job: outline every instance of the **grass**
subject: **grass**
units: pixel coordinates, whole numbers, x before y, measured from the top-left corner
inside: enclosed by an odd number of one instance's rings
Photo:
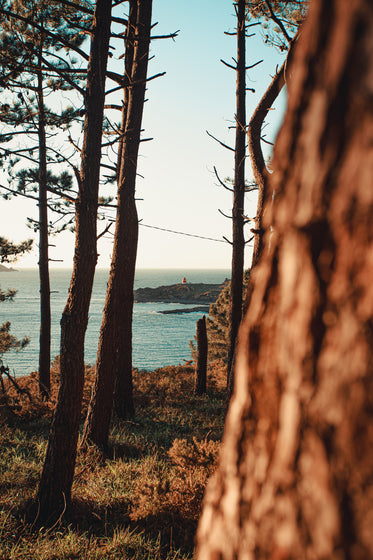
[[[66,516],[52,529],[38,529],[27,517],[28,505],[35,495],[46,449],[49,426],[58,389],[58,360],[53,367],[53,389],[51,403],[44,403],[37,396],[37,383],[34,375],[23,378],[20,384],[30,392],[31,400],[24,394],[21,399],[13,390],[8,393],[14,412],[10,414],[3,405],[0,420],[0,560],[23,559],[31,560],[74,559],[139,559],[184,560],[192,558],[195,532],[206,482],[214,469],[223,428],[225,392],[223,367],[218,364],[211,366],[208,375],[208,394],[196,397],[193,393],[193,369],[189,366],[172,366],[151,372],[134,372],[136,416],[132,422],[114,420],[110,437],[110,457],[105,457],[93,446],[78,454],[73,489],[72,507]],[[87,367],[87,379],[84,398],[82,420],[87,406],[94,371]]]

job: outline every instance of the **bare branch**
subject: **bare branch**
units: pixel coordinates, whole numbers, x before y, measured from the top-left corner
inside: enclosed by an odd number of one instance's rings
[[[269,145],[273,146],[274,144],[274,143],[267,140],[266,140],[264,136],[262,136],[261,135],[260,140]]]
[[[110,105],[104,105],[104,109],[111,109],[115,110],[122,111],[122,106],[113,104],[108,104]]]
[[[217,142],[222,146],[229,150],[234,152],[235,151],[234,148],[231,147],[225,144],[219,140],[211,134],[206,130],[206,133]]]
[[[218,209],[218,212],[226,218],[231,219],[229,220],[233,219],[233,217],[226,214],[220,209]]]
[[[151,40],[165,39],[169,39],[169,38],[173,39],[179,35],[180,30],[178,30],[172,33],[167,35],[151,36]]]
[[[110,229],[113,223],[114,222],[110,222],[104,229],[97,237],[97,241],[98,240],[106,234]]]
[[[227,186],[221,179],[218,174],[216,167],[214,165],[214,171],[215,175],[221,186],[222,186],[227,190],[231,192],[234,192],[234,189],[230,187]]]
[[[229,68],[233,69],[235,71],[238,69],[234,66],[226,62],[222,59],[219,60],[223,63],[223,64]]]
[[[251,65],[245,67],[246,70],[251,69],[255,67],[263,62],[263,59]]]

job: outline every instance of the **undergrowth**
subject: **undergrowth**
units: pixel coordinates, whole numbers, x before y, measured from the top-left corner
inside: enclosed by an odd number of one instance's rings
[[[52,398],[49,404],[38,399],[36,376],[21,378],[20,385],[29,391],[30,399],[25,392],[22,396],[11,390],[7,394],[8,404],[0,418],[0,560],[25,559],[30,560],[75,559],[139,559],[184,560],[192,558],[194,537],[206,482],[214,469],[222,434],[225,400],[223,367],[218,364],[212,365],[208,373],[208,394],[203,396],[193,395],[193,369],[187,366],[172,366],[151,372],[134,371],[134,391],[136,415],[132,421],[114,420],[110,437],[110,455],[105,457],[93,446],[78,453],[70,512],[51,529],[38,528],[28,516],[29,506],[35,497],[46,448],[50,421],[57,396],[59,376],[57,360],[53,368]],[[94,371],[87,367],[82,419],[87,407]]]

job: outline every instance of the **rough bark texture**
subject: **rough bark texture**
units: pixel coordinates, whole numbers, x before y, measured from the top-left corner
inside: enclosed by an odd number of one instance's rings
[[[208,343],[206,325],[206,317],[204,316],[197,321],[197,330],[196,334],[197,342],[197,361],[195,371],[195,393],[199,395],[206,393],[207,362],[208,350]]]
[[[76,206],[76,236],[73,272],[67,301],[61,320],[61,349],[60,358],[61,384],[55,413],[52,424],[45,461],[38,492],[41,520],[47,522],[60,515],[70,500],[75,462],[79,428],[84,377],[84,341],[88,318],[89,306],[97,257],[96,239],[97,235],[96,227],[101,149],[103,110],[105,91],[105,78],[110,31],[111,11],[111,0],[97,0],[92,29],[91,53],[88,67],[86,96],[85,100],[86,110],[78,202]]]
[[[103,449],[107,448],[108,438],[113,405],[113,398],[115,382],[115,374],[116,346],[118,337],[114,330],[114,323],[118,322],[118,317],[113,319],[114,314],[119,310],[115,308],[115,303],[112,299],[111,289],[113,270],[112,268],[109,279],[100,334],[96,364],[96,376],[83,432],[82,445],[89,441],[94,443]],[[121,166],[124,153],[126,137],[125,133],[127,118],[134,53],[134,47],[137,19],[137,0],[129,0],[129,13],[125,44],[125,86],[123,90],[123,101],[121,123],[121,135],[119,143],[117,168],[118,180],[118,189],[121,181]],[[132,400],[132,387],[129,395]]]
[[[371,183],[373,171],[373,5],[370,0],[314,0],[296,50],[289,91],[289,108],[275,148],[274,171],[269,183],[275,192],[273,206],[268,208],[265,225],[264,253],[255,272],[253,296],[239,335],[235,389],[228,414],[223,447],[217,472],[208,486],[198,532],[198,559],[362,559],[373,558],[373,455],[372,451],[373,417],[373,239],[372,234],[373,192]]]
[[[104,449],[107,445],[113,401],[113,388],[115,409],[119,417],[126,418],[134,416],[134,408],[132,391],[132,331],[133,293],[138,235],[138,219],[135,200],[135,193],[137,166],[146,83],[150,37],[152,4],[152,0],[135,0],[132,7],[136,15],[136,22],[131,80],[128,89],[127,96],[125,124],[124,140],[120,148],[121,159],[119,163],[118,206],[112,260],[101,327],[96,367],[96,380],[84,432],[84,440],[91,440]]]
[[[51,321],[50,296],[49,257],[48,220],[47,195],[47,159],[44,102],[43,87],[43,78],[41,70],[38,73],[38,89],[37,93],[38,103],[38,130],[39,152],[39,260],[40,298],[40,328],[39,351],[39,390],[41,395],[45,398],[49,398],[50,386]],[[41,40],[40,48],[40,68],[42,63],[42,54],[43,44]]]
[[[237,14],[237,68],[236,91],[236,127],[235,150],[235,169],[232,217],[232,256],[230,310],[229,325],[229,341],[227,375],[227,385],[228,389],[233,386],[233,372],[232,365],[236,344],[237,335],[242,316],[243,275],[244,269],[244,251],[245,247],[244,232],[244,211],[245,177],[246,141],[246,55],[245,51],[246,23],[246,0],[238,0],[236,8]]]
[[[121,418],[127,418],[134,415],[134,408],[132,392],[132,334],[133,292],[138,240],[138,219],[135,198],[135,193],[138,153],[140,142],[142,118],[144,105],[148,64],[151,26],[152,6],[152,0],[137,0],[137,18],[133,65],[132,72],[132,82],[129,93],[125,139],[120,170],[120,181],[118,191],[118,210],[110,283],[113,291],[112,298],[114,307],[118,307],[119,313],[115,316],[118,318],[116,348],[114,401],[115,412]]]

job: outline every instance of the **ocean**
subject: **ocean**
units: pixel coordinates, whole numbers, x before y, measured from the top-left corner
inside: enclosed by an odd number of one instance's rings
[[[189,343],[196,331],[196,321],[204,314],[200,312],[181,314],[160,314],[162,310],[193,307],[192,305],[153,303],[136,303],[134,307],[133,326],[133,365],[138,368],[150,370],[167,365],[175,365],[191,359]],[[15,375],[24,375],[38,370],[38,355],[40,320],[39,315],[39,278],[37,269],[22,269],[12,272],[0,272],[0,286],[3,291],[10,287],[18,290],[13,302],[4,302],[0,304],[0,325],[6,321],[11,321],[11,333],[19,338],[30,337],[30,342],[21,352],[9,352],[3,356],[4,362]],[[220,270],[140,269],[136,273],[134,288],[169,285],[181,282],[184,276],[190,283],[220,283],[230,276],[230,270]],[[109,270],[98,269],[96,272],[89,314],[89,320],[85,343],[85,363],[94,365],[96,359],[97,347]],[[51,357],[59,355],[60,339],[60,319],[66,301],[72,270],[62,269],[52,269],[50,273],[51,287],[52,332]]]

